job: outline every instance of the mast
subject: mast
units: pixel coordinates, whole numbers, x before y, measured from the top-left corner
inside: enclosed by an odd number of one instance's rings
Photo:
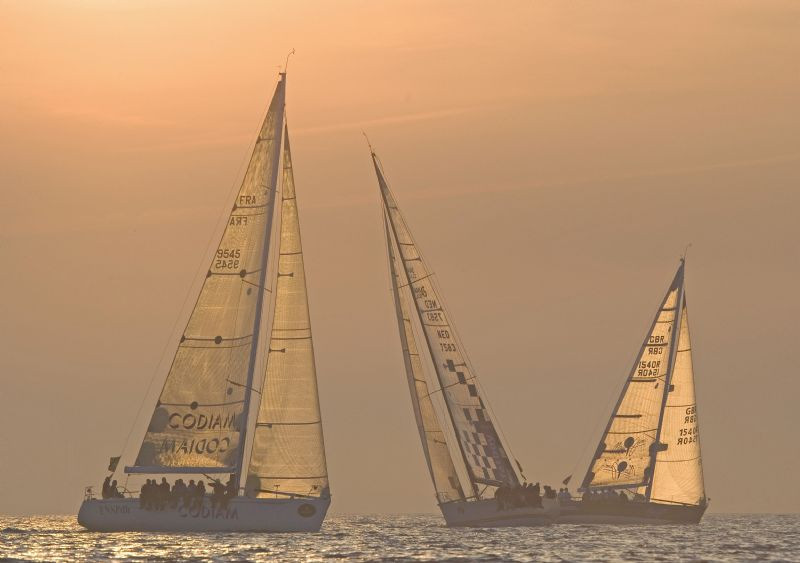
[[[467,460],[461,441],[457,436],[457,444],[464,466],[469,477],[474,496],[478,499],[479,495],[475,476]],[[452,411],[446,402],[445,406],[449,416],[451,424],[457,434],[457,428]],[[423,330],[425,337],[427,347],[430,354],[432,354],[432,345],[429,335]],[[414,298],[415,308],[420,323],[424,323],[419,305]],[[397,241],[397,233],[393,222],[389,220],[393,236]],[[383,202],[386,208],[387,215],[389,211],[389,204],[382,191]],[[377,172],[379,170],[375,155],[373,151],[372,155],[374,164]],[[408,283],[412,288],[414,282],[407,278]],[[440,389],[443,385],[439,379]],[[438,368],[436,371],[438,377]]]
[[[493,421],[493,417],[484,403],[477,382],[477,377],[465,354],[463,346],[442,302],[441,293],[433,282],[433,274],[426,265],[384,178],[376,156],[372,151],[372,157],[378,179],[384,207],[396,242],[403,267],[411,289],[416,311],[436,373],[462,458],[476,498],[480,498],[478,484],[496,487],[503,485],[515,486],[520,482]]]
[[[650,461],[651,472],[645,495],[647,500],[650,500],[656,473],[655,468],[658,453],[661,447],[661,437],[665,410],[671,386],[680,336],[681,318],[683,313],[684,301],[684,274],[685,258],[682,257],[678,273],[676,277],[680,276],[678,296],[676,304],[676,314],[670,351],[669,370],[665,378],[664,389],[655,441],[651,449],[651,463]]]
[[[432,402],[408,312],[407,304],[400,292],[399,277],[388,218],[384,211],[384,228],[387,245],[394,303],[410,394],[416,422],[429,472],[436,492],[437,502],[445,502],[465,498],[447,443]],[[404,274],[404,279],[409,282]]]
[[[235,475],[237,492],[240,489],[245,460],[245,449],[248,430],[248,423],[254,377],[258,352],[266,278],[275,207],[275,198],[278,187],[279,164],[281,155],[281,143],[283,132],[286,80],[286,73],[282,71],[277,93],[278,99],[277,115],[273,123],[272,139],[273,143],[272,160],[274,164],[272,168],[269,183],[266,187],[269,192],[266,210],[267,214],[265,225],[264,241],[261,258],[252,342],[244,391],[244,401],[240,434],[240,440]],[[268,140],[260,137],[257,142]]]

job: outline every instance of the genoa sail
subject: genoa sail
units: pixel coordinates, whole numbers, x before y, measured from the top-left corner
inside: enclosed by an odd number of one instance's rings
[[[482,398],[475,373],[468,360],[433,279],[433,274],[426,265],[388,186],[374,151],[372,157],[391,234],[398,248],[399,260],[408,283],[417,316],[421,326],[450,419],[475,496],[479,497],[479,486],[515,486],[520,482],[500,437],[494,421]]]
[[[274,301],[274,309],[261,401],[255,425],[249,469],[245,489],[247,495],[257,497],[288,495],[322,496],[328,494],[328,480],[318,393],[316,373],[298,212],[287,128],[284,133],[283,185],[280,211],[281,221]]]
[[[283,78],[277,86],[223,234],[209,268],[201,290],[182,336],[133,467],[126,467],[127,473],[228,473],[240,470],[261,316],[264,283],[279,167],[281,135],[283,127],[285,82]]]
[[[427,382],[423,364],[415,338],[406,289],[408,285],[401,276],[401,267],[398,263],[387,219],[384,215],[385,229],[389,259],[393,294],[406,372],[415,418],[427,464],[439,503],[462,500],[464,495],[447,443],[445,435],[438,420]]]
[[[661,431],[659,440],[663,445],[657,453],[654,474],[650,494],[650,500],[685,504],[701,504],[705,499],[705,494],[700,445],[689,327],[685,296],[681,308],[679,335],[667,400],[665,406]]]
[[[597,448],[592,462],[582,484],[582,488],[628,488],[644,494],[653,477],[653,462],[659,449],[663,447],[658,438],[664,404],[668,388],[676,334],[676,322],[683,293],[683,266],[682,262],[662,302],[640,349],[633,367]]]

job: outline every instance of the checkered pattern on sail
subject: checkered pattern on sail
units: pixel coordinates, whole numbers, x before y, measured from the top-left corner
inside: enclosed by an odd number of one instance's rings
[[[490,483],[512,483],[516,481],[516,476],[510,466],[508,458],[492,423],[475,384],[467,382],[467,377],[464,371],[458,369],[450,359],[442,366],[448,370],[455,373],[459,385],[466,386],[468,395],[477,399],[479,405],[462,407],[461,412],[465,420],[473,429],[461,428],[459,436],[466,457],[471,466],[472,472],[476,479]]]

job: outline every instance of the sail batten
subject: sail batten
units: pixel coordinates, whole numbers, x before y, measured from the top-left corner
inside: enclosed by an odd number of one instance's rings
[[[470,383],[476,376],[467,359],[460,340],[446,310],[440,293],[432,278],[433,272],[427,267],[384,177],[376,156],[372,153],[373,161],[389,228],[398,250],[399,265],[404,275],[435,371],[465,468],[471,483],[474,496],[480,498],[479,484],[516,486],[520,481],[511,463],[492,416],[486,408],[477,387]]]

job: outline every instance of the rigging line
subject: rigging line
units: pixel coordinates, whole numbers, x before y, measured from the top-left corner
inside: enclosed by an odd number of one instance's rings
[[[262,286],[256,283],[251,282],[247,280],[243,279],[242,282],[251,285],[255,287],[260,288],[267,292],[272,292],[272,289]]]
[[[278,282],[276,273],[280,263],[280,244],[282,237],[284,201],[288,198],[284,198],[285,164],[285,147],[282,147],[281,154],[277,164],[280,168],[279,176],[274,187],[277,191],[276,196],[281,193],[281,201],[275,200],[272,211],[274,224],[274,229],[278,236],[271,237],[269,255],[271,259],[267,265],[267,278],[269,287],[254,285],[271,294],[267,307],[266,313],[262,315],[262,323],[266,323],[264,341],[265,346],[272,338],[274,328],[274,318],[277,301],[276,286]],[[253,386],[252,390],[258,392],[262,397],[265,385],[268,366],[269,347],[267,345],[267,352],[259,354],[256,369],[260,375],[260,391]],[[281,142],[284,143],[286,134],[288,130],[288,110],[284,104],[284,114],[283,127],[281,133]],[[259,403],[256,416],[257,423],[261,406]],[[250,450],[250,458],[252,461],[252,444]]]
[[[155,367],[137,411],[132,425],[124,441],[121,455],[124,455],[137,421],[147,400],[156,377],[158,375],[176,331],[178,325],[183,316],[193,288],[197,282],[201,273],[205,268],[207,261],[203,259],[197,268],[172,327]],[[249,159],[255,146],[255,142],[248,146],[239,164],[236,175],[226,195],[226,201],[230,200],[240,184],[239,178],[246,163]],[[224,218],[228,217],[230,213],[227,206],[221,206],[222,211],[218,217],[205,248],[204,257],[209,255],[217,233]],[[256,134],[258,138],[264,120],[269,110],[270,100],[262,111]],[[197,299],[199,299],[200,292],[197,292]],[[126,478],[126,484],[129,477],[129,474]],[[116,468],[112,475],[116,474]],[[224,230],[220,239],[224,234]]]
[[[240,384],[242,383],[235,382],[229,379],[226,379],[226,382],[238,387],[245,388],[246,390],[247,386],[244,384]],[[253,392],[257,393],[260,395],[263,393],[259,390],[254,388],[255,387],[250,387],[251,392]],[[237,401],[240,402],[244,402],[242,401]]]
[[[406,284],[401,285],[397,288],[400,289],[410,286],[423,280],[430,277],[434,276],[435,272],[431,271],[430,273],[420,278],[410,281]],[[419,249],[417,249],[418,254],[419,253]],[[402,261],[402,256],[401,259]]]
[[[446,389],[460,385],[465,384],[458,380],[454,382],[445,386],[444,387],[440,386],[432,391],[429,391],[427,395],[424,396],[426,399],[438,393],[442,392]],[[469,378],[465,378],[465,382],[468,381],[476,381],[476,375],[472,374]],[[467,406],[473,406],[470,404],[459,404],[458,406],[462,407]],[[472,373],[471,369],[469,373]]]

